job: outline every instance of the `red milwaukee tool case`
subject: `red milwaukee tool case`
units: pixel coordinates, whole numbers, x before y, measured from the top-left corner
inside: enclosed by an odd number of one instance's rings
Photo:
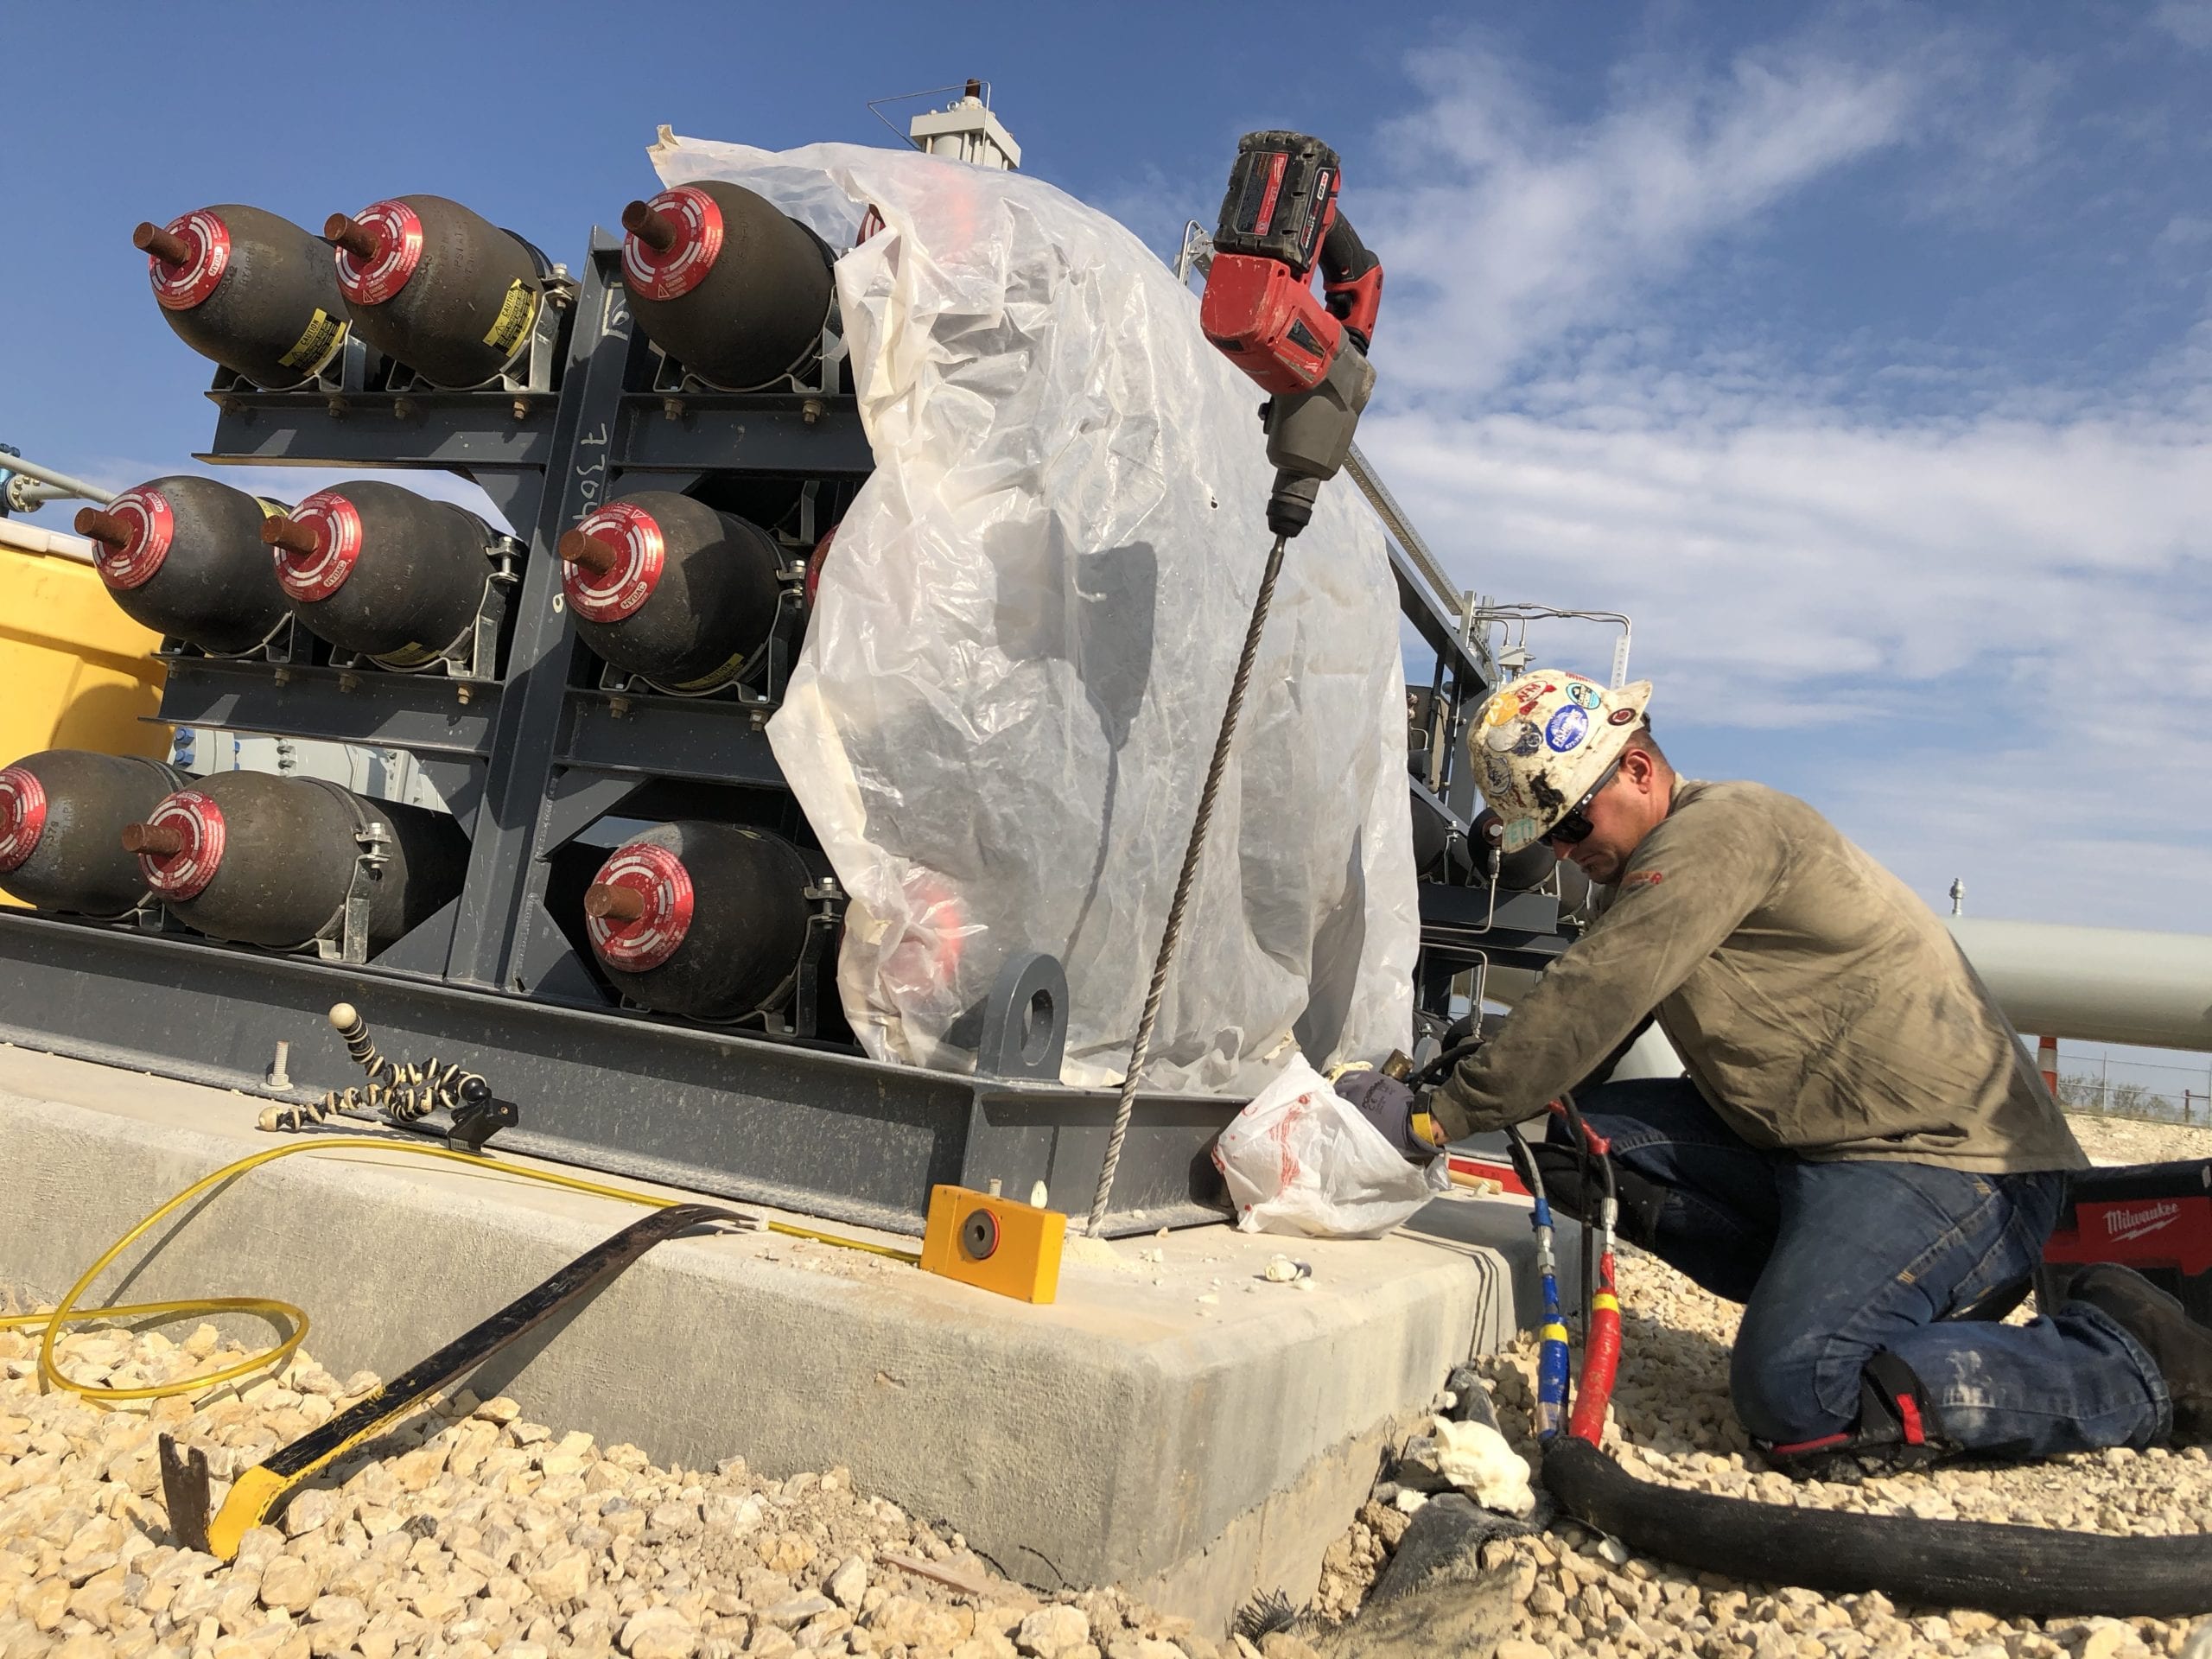
[[[2094,1262],[2115,1262],[2133,1268],[2179,1298],[2195,1320],[2212,1326],[2212,1159],[2094,1169],[2073,1176],[2068,1200],[2048,1245],[2037,1283],[2038,1305],[2049,1310],[2062,1301],[2071,1268]]]

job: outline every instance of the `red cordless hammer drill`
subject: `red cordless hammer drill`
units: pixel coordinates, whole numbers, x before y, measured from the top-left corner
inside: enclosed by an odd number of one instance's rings
[[[1262,131],[1243,137],[1220,215],[1199,317],[1205,334],[1273,397],[1265,410],[1270,460],[1279,470],[1267,518],[1271,531],[1294,536],[1308,523],[1319,486],[1341,468],[1375,378],[1366,357],[1379,307],[1383,270],[1339,211],[1340,165],[1335,151],[1314,138],[1287,131]],[[1323,273],[1325,297],[1316,297],[1309,283],[1317,259]]]
[[[1266,518],[1274,539],[1262,572],[1133,1042],[1087,1226],[1093,1236],[1100,1233],[1183,921],[1288,540],[1309,523],[1320,485],[1341,469],[1375,378],[1365,355],[1379,304],[1382,268],[1338,212],[1338,158],[1331,148],[1301,134],[1268,130],[1243,137],[1223,208],[1199,315],[1204,334],[1272,395],[1265,409],[1268,459],[1278,470]],[[1326,303],[1313,296],[1309,283],[1317,257],[1325,279]]]

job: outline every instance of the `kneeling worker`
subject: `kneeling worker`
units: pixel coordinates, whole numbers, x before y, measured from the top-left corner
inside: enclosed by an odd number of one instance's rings
[[[1605,1084],[1577,1098],[1592,1128],[1610,1139],[1621,1185],[1621,1234],[1744,1310],[1730,1373],[1735,1414],[1777,1468],[1831,1478],[1961,1452],[2016,1457],[2212,1439],[2212,1338],[2151,1282],[2120,1267],[2078,1273],[2070,1301],[2023,1326],[1957,1317],[2034,1270],[2082,1154],[2006,1020],[1930,908],[1803,802],[1754,783],[1693,781],[1677,777],[1648,728],[1649,682],[1612,690],[1570,672],[1527,674],[1487,700],[1470,741],[1483,794],[1504,821],[1506,851],[1544,841],[1614,893],[1611,904],[1423,1105],[1451,1139],[1520,1123],[1588,1077],[1653,1014],[1686,1064],[1686,1077]]]

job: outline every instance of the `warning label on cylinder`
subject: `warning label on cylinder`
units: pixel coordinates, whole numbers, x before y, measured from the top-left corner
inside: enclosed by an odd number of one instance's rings
[[[300,370],[303,375],[311,375],[320,371],[340,346],[347,327],[317,307],[298,341],[278,359],[282,365]]]
[[[535,317],[537,293],[519,279],[510,285],[493,325],[485,336],[483,343],[493,349],[511,355],[529,332]]]

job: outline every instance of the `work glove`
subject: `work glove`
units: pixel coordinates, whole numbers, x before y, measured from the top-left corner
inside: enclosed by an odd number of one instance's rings
[[[1478,1054],[1503,1016],[1484,1014],[1478,1026],[1471,1015],[1453,1024],[1444,1035],[1443,1055],[1458,1055],[1454,1065],[1434,1085],[1421,1090],[1421,1109],[1429,1114],[1443,1140],[1454,1142],[1478,1135],[1503,1130],[1535,1114],[1497,1105],[1484,1109],[1470,1108],[1464,1096],[1450,1091],[1450,1081],[1461,1066]]]
[[[1441,1141],[1434,1138],[1424,1097],[1427,1091],[1417,1091],[1402,1081],[1374,1069],[1363,1068],[1344,1072],[1335,1080],[1335,1090],[1410,1161],[1426,1164],[1442,1152]],[[1430,1135],[1421,1133],[1430,1127]]]

